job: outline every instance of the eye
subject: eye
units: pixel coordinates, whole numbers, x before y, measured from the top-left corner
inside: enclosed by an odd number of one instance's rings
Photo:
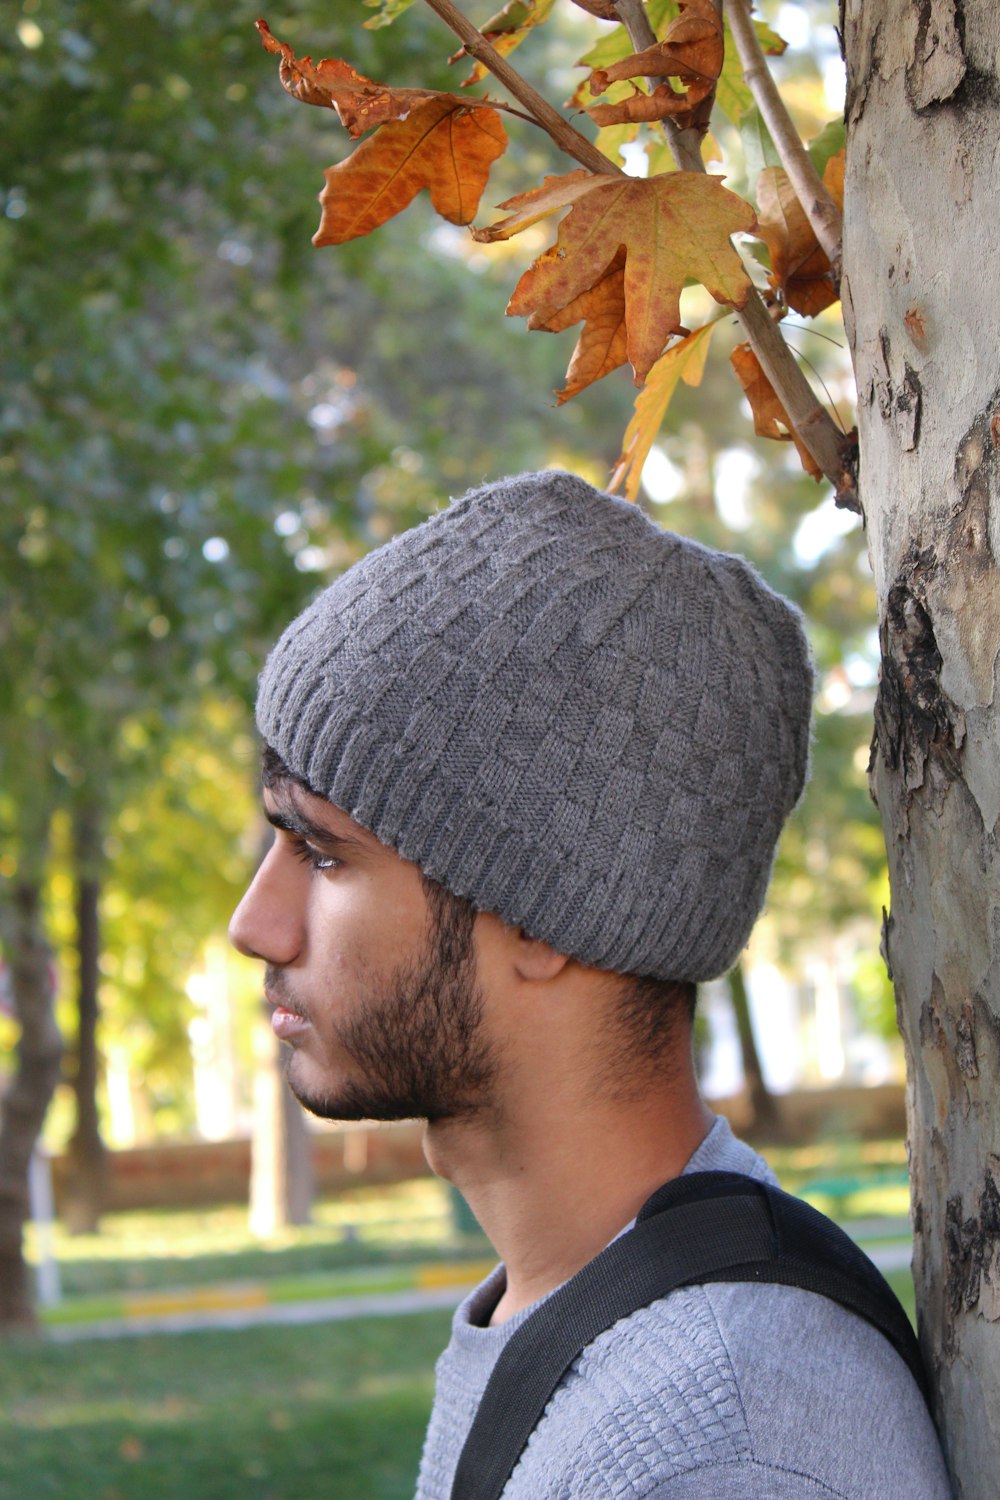
[[[315,871],[323,871],[336,867],[340,862],[336,857],[322,852],[302,837],[293,835],[288,837],[295,857]]]

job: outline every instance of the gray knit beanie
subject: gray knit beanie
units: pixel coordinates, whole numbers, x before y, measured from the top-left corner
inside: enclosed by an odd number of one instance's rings
[[[294,774],[444,886],[585,963],[617,972],[696,981],[720,975],[735,962],[763,903],[778,835],[804,784],[813,674],[798,612],[742,561],[659,529],[637,509],[564,472],[542,472],[483,486],[358,562],[291,623],[265,664],[256,708],[259,731]]]

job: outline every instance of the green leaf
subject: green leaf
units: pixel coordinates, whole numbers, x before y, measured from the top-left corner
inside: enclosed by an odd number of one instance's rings
[[[811,141],[808,147],[810,156],[818,172],[822,176],[830,159],[845,148],[846,140],[846,128],[843,118],[837,118],[826,125],[822,132]]]
[[[725,115],[739,127],[741,117],[753,106],[753,96],[743,77],[742,67],[730,28],[727,21],[724,30],[725,48],[723,68],[716,86],[716,102]],[[763,51],[768,55],[781,55],[786,49],[787,43],[763,22],[754,22],[755,29]]]
[[[395,20],[413,4],[413,0],[363,0],[364,5],[369,8],[378,10],[378,14],[363,23],[365,29],[376,29],[390,25]]]
[[[767,126],[758,108],[754,105],[739,118],[739,130],[743,149],[748,197],[756,204],[756,186],[761,173],[766,167],[781,166],[781,160]]]
[[[618,26],[606,35],[586,54],[579,61],[579,65],[593,69],[606,68],[633,54],[636,50],[624,26]],[[648,20],[659,38],[668,24],[678,16],[680,10],[675,0],[649,0],[647,10]]]

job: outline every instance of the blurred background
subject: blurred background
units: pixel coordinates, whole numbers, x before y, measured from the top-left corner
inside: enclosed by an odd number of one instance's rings
[[[537,336],[502,314],[516,277],[547,241],[546,227],[487,250],[436,218],[423,198],[373,236],[330,251],[311,248],[323,170],[349,148],[334,116],[288,99],[242,0],[15,0],[0,36],[0,1076],[10,1133],[23,1031],[14,994],[28,972],[52,999],[65,1052],[20,1081],[44,1111],[27,1244],[42,1335],[0,1341],[0,1496],[127,1497],[409,1496],[448,1306],[490,1257],[463,1204],[426,1176],[415,1127],[334,1127],[306,1121],[285,1091],[254,968],[227,949],[225,924],[267,842],[258,810],[252,700],[267,645],[319,588],[368,549],[481,480],[558,463],[606,484],[635,396],[622,370],[556,409],[575,334]],[[819,670],[812,781],[782,843],[767,911],[738,970],[703,991],[697,1048],[706,1095],[769,1154],[786,1183],[850,1222],[892,1269],[907,1265],[903,1066],[878,939],[887,886],[881,836],[865,777],[877,665],[873,593],[861,525],[800,471],[791,445],[758,440],[726,358],[737,328],[718,330],[701,389],[681,387],[644,469],[640,502],[661,524],[747,556],[805,611]],[[342,56],[378,80],[454,89],[450,36],[417,3],[393,26],[364,29],[365,4],[283,0],[267,21],[302,54]],[[790,47],[774,67],[807,139],[840,114],[844,89],[831,2],[760,6]],[[573,91],[594,24],[567,3],[516,60],[557,103]],[[853,422],[851,373],[836,308],[788,337],[846,427]],[[526,125],[492,175],[485,208],[565,167]],[[753,120],[718,139],[730,185],[747,193],[764,158]]]

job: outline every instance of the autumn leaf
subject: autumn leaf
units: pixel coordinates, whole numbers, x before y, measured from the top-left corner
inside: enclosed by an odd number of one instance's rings
[[[740,344],[733,351],[730,361],[753,412],[755,433],[760,436],[785,441],[793,441],[804,469],[817,481],[823,477],[822,471],[806,446],[799,439],[783,406],[749,344]]]
[[[507,147],[507,134],[496,109],[469,109],[467,101],[440,93],[418,106],[406,119],[387,122],[344,161],[325,171],[326,185],[321,194],[322,219],[312,243],[318,246],[338,244],[367,234],[406,208],[420,190],[427,188],[435,210],[451,223],[466,224],[474,217],[492,165]]]
[[[624,433],[622,451],[613,473],[609,487],[613,493],[624,483],[626,497],[633,501],[637,499],[642,470],[680,379],[691,386],[697,386],[701,381],[711,336],[718,322],[712,322],[691,333],[670,347],[653,366],[645,386],[636,399],[634,413]]]
[[[528,321],[528,328],[533,331],[561,332],[583,320],[584,326],[568,367],[565,387],[557,393],[557,404],[562,405],[587,387],[625,363],[627,359],[624,277],[625,255],[620,253],[600,280],[548,320],[532,316]]]
[[[508,315],[532,317],[546,323],[604,277],[622,249],[626,257],[624,279],[628,355],[638,384],[642,384],[671,334],[684,332],[680,320],[680,293],[689,278],[701,282],[718,302],[743,307],[752,286],[729,236],[754,228],[754,211],[713,176],[679,172],[646,180],[623,178],[601,180],[581,197],[578,173],[570,174],[567,190],[578,197],[560,226],[557,244],[544,253],[522,277],[507,308]]]
[[[300,102],[335,110],[344,128],[355,138],[374,126],[407,116],[415,107],[436,96],[436,91],[421,89],[394,89],[374,82],[358,72],[348,63],[335,59],[323,59],[315,65],[310,57],[297,58],[291,46],[276,39],[263,19],[255,23],[265,49],[280,56],[279,77],[284,89]]]
[[[678,78],[687,88],[680,94],[667,83],[654,89],[651,94],[636,94],[618,104],[604,104],[590,107],[587,112],[601,127],[634,120],[651,121],[669,116],[684,117],[712,91],[723,64],[723,32],[721,18],[712,0],[679,0],[680,13],[668,26],[661,42],[592,73],[589,87],[593,95],[603,94],[612,83],[637,78]]]
[[[830,274],[830,262],[820,246],[788,175],[782,167],[767,167],[758,180],[758,211],[761,237],[767,244],[771,259],[770,285],[781,292],[788,305],[804,316],[813,316],[839,299]],[[829,159],[823,177],[824,184],[839,207],[843,207],[844,155],[840,153]]]
[[[545,177],[541,186],[499,203],[498,208],[515,210],[510,216],[489,226],[472,228],[472,238],[482,243],[492,243],[508,240],[545,217],[571,204],[607,182],[607,178],[581,168],[561,176]]]
[[[509,0],[502,10],[481,26],[481,32],[501,56],[508,56],[516,49],[531,31],[546,21],[553,9],[556,0]],[[484,64],[477,61],[468,77],[462,83],[463,88],[479,83],[490,74]],[[453,63],[467,55],[467,49],[463,47],[448,60]]]

